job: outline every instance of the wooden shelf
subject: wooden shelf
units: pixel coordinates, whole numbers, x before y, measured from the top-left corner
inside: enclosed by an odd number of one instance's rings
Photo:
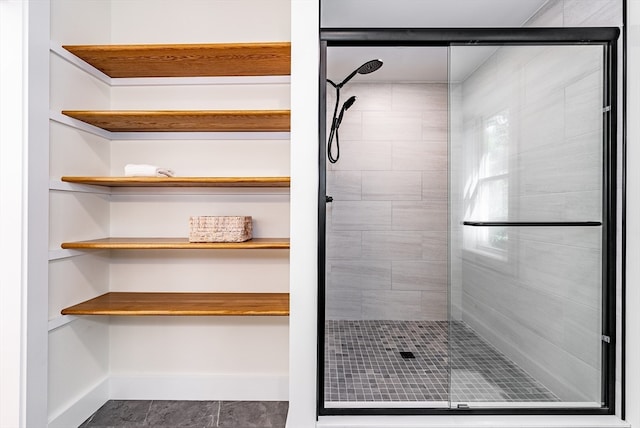
[[[98,185],[112,187],[290,187],[290,177],[105,177],[83,176],[64,176],[60,178],[64,182],[81,184]]]
[[[136,111],[126,110],[122,111],[64,110],[62,114],[106,130],[114,132],[288,132],[290,128],[290,111],[286,110],[188,110]]]
[[[236,243],[228,242],[190,243],[187,238],[104,238],[84,241],[66,242],[61,244],[61,248],[66,249],[79,249],[83,250],[98,249],[140,249],[144,250],[163,249],[289,249],[289,238],[254,238],[248,241]]]
[[[64,315],[108,315],[131,316],[148,316],[152,315],[173,316],[289,316],[289,293],[204,293],[110,292],[92,299],[64,309],[60,312]]]
[[[90,45],[62,46],[68,51],[87,62],[107,75],[114,78],[161,77],[243,76],[290,75],[290,43],[234,43],[232,44],[164,44],[142,45]]]

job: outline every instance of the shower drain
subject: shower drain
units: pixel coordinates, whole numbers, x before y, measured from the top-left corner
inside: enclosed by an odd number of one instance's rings
[[[403,359],[414,359],[415,357],[416,356],[412,353],[414,352],[406,351],[401,351],[400,354]]]

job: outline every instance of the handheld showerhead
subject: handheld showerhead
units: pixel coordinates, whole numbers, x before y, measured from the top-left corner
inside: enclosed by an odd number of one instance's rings
[[[356,100],[356,96],[352,96],[346,100],[343,105],[342,110],[345,111],[349,109],[355,102]]]
[[[335,128],[337,129],[340,125],[342,121],[344,113],[347,110],[354,104],[356,100],[356,96],[351,96],[350,98],[345,101],[342,107],[338,117],[335,122]]]

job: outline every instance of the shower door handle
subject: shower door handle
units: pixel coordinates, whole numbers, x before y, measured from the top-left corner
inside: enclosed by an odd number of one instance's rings
[[[596,221],[570,222],[515,222],[501,221],[495,222],[473,221],[464,221],[461,223],[465,226],[484,227],[503,227],[512,226],[535,227],[567,227],[571,226],[586,227],[602,226],[602,222]]]
[[[329,203],[333,202],[333,197],[331,196],[326,195],[325,197],[326,199],[326,203]]]

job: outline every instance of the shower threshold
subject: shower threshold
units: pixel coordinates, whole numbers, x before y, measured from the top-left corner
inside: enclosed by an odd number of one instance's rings
[[[469,408],[552,408],[556,407],[561,408],[596,408],[600,407],[600,403],[594,402],[528,402],[524,403],[518,402],[470,402],[461,403],[457,402],[429,401],[422,402],[418,401],[392,402],[394,401],[378,402],[370,401],[366,402],[358,401],[345,401],[341,402],[325,402],[325,408],[351,408],[355,409],[362,408],[411,408],[434,409],[446,409],[450,408],[454,409],[463,404]]]
[[[450,406],[449,402],[439,401],[393,401],[381,402],[369,401],[365,402],[361,401],[345,401],[341,402],[326,402],[324,407],[329,408],[378,408],[382,407],[387,408],[433,408],[440,409],[449,408]]]

